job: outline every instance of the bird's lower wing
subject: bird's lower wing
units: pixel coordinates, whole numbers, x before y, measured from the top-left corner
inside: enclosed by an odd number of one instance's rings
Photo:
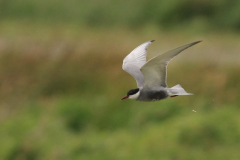
[[[151,89],[161,86],[163,87],[167,87],[166,81],[167,73],[167,66],[168,64],[171,60],[174,57],[184,50],[202,41],[198,41],[196,42],[195,42],[182,46],[170,51],[163,54],[155,57],[151,59],[140,68],[142,69],[140,69],[144,77],[145,82],[144,83],[144,89],[145,87]]]

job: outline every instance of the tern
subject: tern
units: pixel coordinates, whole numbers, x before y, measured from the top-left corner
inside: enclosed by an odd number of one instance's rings
[[[124,58],[122,68],[136,79],[137,85],[138,88],[129,90],[126,95],[121,100],[127,99],[127,98],[140,101],[147,101],[147,102],[160,100],[165,99],[169,97],[174,97],[180,95],[192,95],[192,93],[187,93],[179,84],[172,87],[168,88],[166,81],[167,77],[167,65],[173,58],[184,50],[202,41],[198,41],[191,43],[187,44],[155,57],[146,62],[146,58],[148,46],[156,40],[153,40],[145,42],[136,48],[129,54]]]

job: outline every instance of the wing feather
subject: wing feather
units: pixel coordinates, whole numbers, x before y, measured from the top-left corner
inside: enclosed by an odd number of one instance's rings
[[[147,49],[149,45],[153,42],[155,41],[153,40],[149,41],[148,41],[142,44],[136,48],[129,54],[124,58],[122,67],[123,69],[124,70],[133,76],[136,80],[138,88],[142,88],[144,84],[144,78],[140,69],[146,62]]]
[[[188,44],[182,46],[165,53],[157,56],[151,59],[140,68],[142,69],[140,69],[143,75],[145,80],[144,87],[151,89],[162,86],[163,87],[167,87],[166,79],[167,77],[167,66],[171,59],[180,53],[184,50],[202,41],[198,41]]]

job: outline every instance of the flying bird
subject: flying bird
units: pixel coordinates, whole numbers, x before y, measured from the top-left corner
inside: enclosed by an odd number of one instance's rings
[[[192,95],[191,93],[187,93],[179,84],[172,87],[168,88],[166,81],[167,77],[167,66],[170,61],[177,55],[184,50],[202,41],[198,41],[191,43],[187,44],[155,57],[146,62],[147,49],[150,44],[156,40],[152,40],[146,42],[142,44],[136,48],[129,54],[124,58],[122,68],[136,79],[137,85],[138,88],[129,90],[126,95],[121,100],[127,99],[127,98],[140,101],[156,101],[164,99],[170,97],[174,97],[180,95]]]

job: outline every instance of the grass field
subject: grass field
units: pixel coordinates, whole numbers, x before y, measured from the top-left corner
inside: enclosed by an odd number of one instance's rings
[[[171,160],[210,160],[214,159],[223,160],[238,160],[240,156],[240,107],[240,97],[238,93],[240,89],[240,65],[239,44],[240,36],[238,32],[233,33],[218,31],[197,32],[193,29],[179,31],[179,28],[168,31],[159,30],[158,26],[152,25],[134,30],[122,27],[104,28],[91,28],[75,23],[44,23],[40,21],[16,20],[10,18],[6,20],[2,20],[0,24],[0,141],[0,159],[7,160],[66,160],[73,160],[84,159],[88,160],[125,159],[148,160],[152,159]],[[132,50],[140,44],[151,39],[157,40],[149,48],[148,59],[156,55],[187,43],[199,40],[204,41],[186,50],[170,63],[168,69],[168,83],[169,87],[179,84],[194,96],[183,96],[152,103],[137,102],[129,100],[119,101],[129,89],[136,88],[135,80],[127,73],[121,69],[123,58]]]

